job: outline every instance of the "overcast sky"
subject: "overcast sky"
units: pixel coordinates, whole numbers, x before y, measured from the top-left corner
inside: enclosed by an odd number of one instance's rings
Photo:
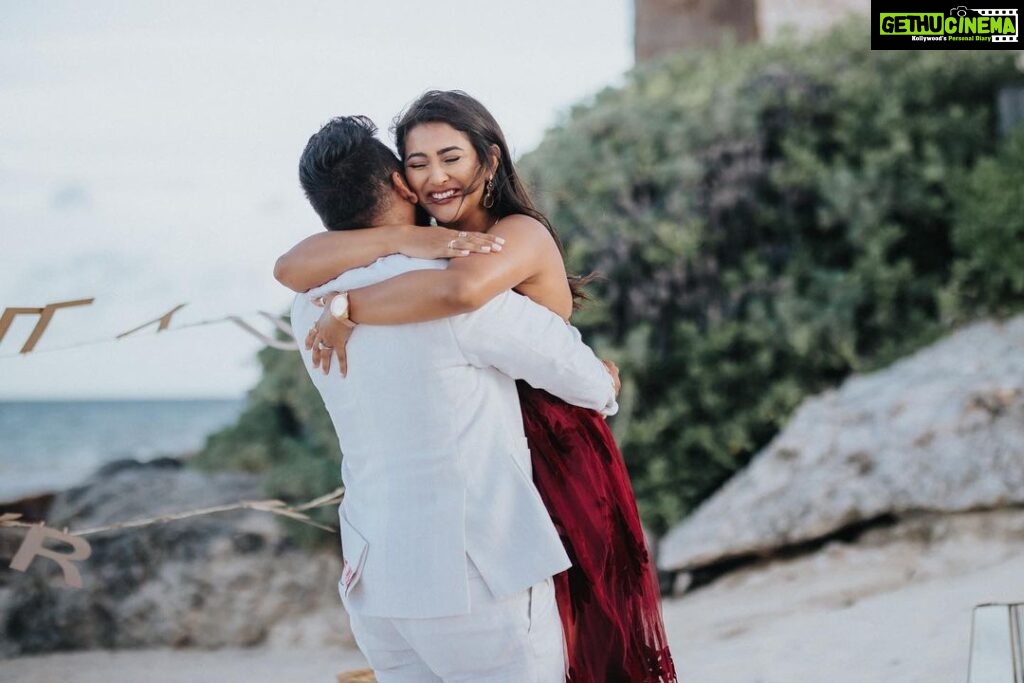
[[[0,307],[37,307],[56,301],[95,297],[94,305],[59,312],[34,353],[14,358],[35,325],[29,317],[18,318],[1,343],[0,398],[241,396],[260,377],[255,355],[261,342],[229,324],[144,336],[69,351],[57,348],[118,335],[187,301],[174,325],[241,313],[267,331],[252,312],[285,312],[292,295],[271,278],[274,259],[300,238],[323,228],[301,194],[296,175],[297,159],[308,137],[333,114],[362,113],[371,116],[385,133],[394,115],[424,90],[461,88],[480,99],[500,121],[517,156],[530,150],[570,106],[617,82],[632,65],[632,3],[627,0],[523,0],[514,3],[330,2],[36,2],[0,1]]]

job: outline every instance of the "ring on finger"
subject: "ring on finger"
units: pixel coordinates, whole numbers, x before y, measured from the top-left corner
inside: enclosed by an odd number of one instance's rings
[[[447,246],[449,250],[454,250],[455,246],[454,245],[456,240],[454,239],[453,239],[449,241]]]
[[[318,348],[321,350],[330,350],[334,348],[324,344],[322,340],[318,342]]]
[[[458,237],[461,238],[466,238],[467,236],[467,232],[463,231],[461,231],[458,233]]]

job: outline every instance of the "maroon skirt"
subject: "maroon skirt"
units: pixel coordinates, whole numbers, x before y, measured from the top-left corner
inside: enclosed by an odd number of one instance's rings
[[[644,539],[635,498],[623,459],[604,417],[595,411],[574,406],[517,380],[526,436],[530,447],[534,481],[560,535],[573,566],[554,576],[556,597],[566,639],[569,663],[567,679],[575,683],[665,683],[678,681],[665,634],[657,576]]]

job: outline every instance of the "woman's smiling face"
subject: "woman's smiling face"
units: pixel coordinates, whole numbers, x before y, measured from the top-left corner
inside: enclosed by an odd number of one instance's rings
[[[407,181],[421,204],[440,224],[477,229],[487,226],[487,212],[480,206],[486,180],[486,175],[468,136],[445,122],[418,123],[406,135],[404,167]]]

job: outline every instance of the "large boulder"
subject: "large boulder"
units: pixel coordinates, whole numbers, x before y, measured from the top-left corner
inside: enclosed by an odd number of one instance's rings
[[[840,388],[805,400],[784,430],[743,469],[661,540],[658,567],[666,571],[691,570],[743,557],[771,554],[780,548],[811,542],[838,532],[914,511],[954,512],[1024,503],[1024,315],[1002,322],[985,321],[973,324],[882,370],[849,378]]]
[[[39,557],[24,571],[0,570],[0,657],[59,650],[161,646],[221,647],[295,641],[297,625],[309,632],[309,614],[330,615],[334,634],[317,634],[321,645],[351,643],[337,589],[341,551],[304,552],[290,540],[274,514],[250,510],[235,510],[86,536],[93,554],[79,564],[83,587],[68,587],[57,564]],[[258,475],[236,472],[202,473],[167,458],[152,462],[118,461],[103,467],[82,485],[56,494],[45,520],[50,527],[74,530],[241,501],[265,499]],[[8,529],[4,536],[24,536],[22,529]]]

